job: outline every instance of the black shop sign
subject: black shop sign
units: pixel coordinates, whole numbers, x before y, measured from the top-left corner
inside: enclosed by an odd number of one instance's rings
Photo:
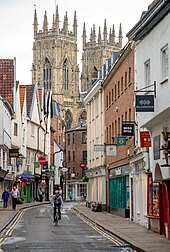
[[[125,136],[134,136],[134,124],[130,123],[123,123],[122,126],[122,135]]]

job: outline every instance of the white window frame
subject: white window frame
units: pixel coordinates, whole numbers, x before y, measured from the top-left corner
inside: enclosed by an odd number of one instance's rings
[[[168,64],[169,58],[168,45],[167,45],[161,49],[161,78],[162,82],[168,79],[169,69],[169,62]]]
[[[145,86],[147,86],[151,85],[151,72],[150,74],[151,70],[151,66],[150,59],[148,60],[144,63],[144,66],[145,70],[144,68],[145,74]]]

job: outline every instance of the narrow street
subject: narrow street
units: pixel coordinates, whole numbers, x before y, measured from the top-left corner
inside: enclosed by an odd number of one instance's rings
[[[65,203],[62,212],[62,219],[59,223],[59,226],[55,226],[53,222],[53,210],[51,205],[44,205],[26,210],[19,215],[15,226],[9,227],[4,231],[3,238],[1,242],[1,252],[9,252],[14,251],[23,252],[40,251],[44,252],[65,251],[133,251],[125,244],[124,244],[115,237],[111,236],[100,229],[94,226],[86,220],[81,219],[73,212],[72,208],[73,204],[71,203]]]

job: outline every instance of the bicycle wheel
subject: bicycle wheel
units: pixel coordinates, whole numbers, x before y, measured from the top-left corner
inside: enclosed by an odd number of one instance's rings
[[[55,222],[55,226],[58,226],[58,212],[56,210]]]

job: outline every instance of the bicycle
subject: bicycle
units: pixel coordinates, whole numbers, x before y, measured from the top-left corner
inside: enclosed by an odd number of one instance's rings
[[[54,206],[54,220],[55,226],[58,226],[59,216],[58,210],[58,206]]]

